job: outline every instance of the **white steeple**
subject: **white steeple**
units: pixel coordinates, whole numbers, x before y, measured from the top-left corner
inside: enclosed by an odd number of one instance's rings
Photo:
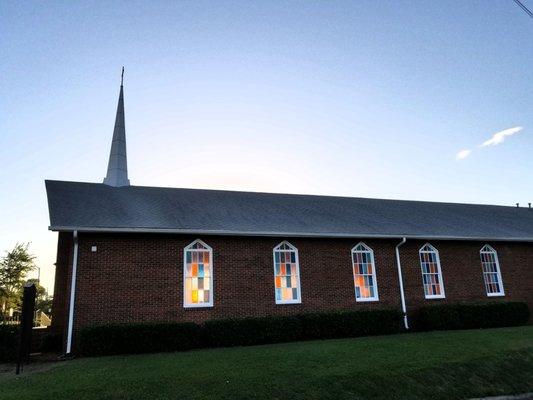
[[[112,141],[106,178],[105,176],[103,183],[113,187],[128,186],[131,185],[128,178],[127,165],[126,138],[125,127],[123,85],[124,68],[123,66],[122,71],[120,91],[118,103],[115,123]]]

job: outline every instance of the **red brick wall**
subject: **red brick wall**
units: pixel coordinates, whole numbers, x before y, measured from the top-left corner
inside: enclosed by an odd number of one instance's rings
[[[399,240],[363,240],[374,250],[380,302],[360,303],[355,302],[350,251],[359,239],[326,239],[290,238],[289,242],[299,249],[302,304],[275,305],[272,250],[283,239],[275,238],[204,236],[200,238],[213,248],[214,274],[214,307],[183,309],[183,248],[199,237],[176,235],[116,234],[80,234],[75,319],[75,332],[85,326],[97,324],[157,321],[188,321],[201,322],[208,319],[218,318],[289,314],[343,309],[354,310],[382,307],[401,307],[394,249]],[[417,250],[426,242],[409,240],[401,249],[401,256],[407,305],[410,314],[423,304],[469,301],[498,300],[486,297],[478,251],[484,243],[470,242],[431,241],[440,253],[446,299],[425,300]],[[506,295],[504,300],[524,300],[533,306],[533,244],[490,243],[498,252]],[[56,293],[61,298],[54,301],[54,325],[64,324],[66,314],[65,293],[58,293],[69,287],[68,276],[64,268],[57,268]],[[69,259],[68,249],[72,246],[71,236],[60,234],[58,251],[63,253],[58,259]],[[93,245],[97,246],[97,252],[90,252]]]
[[[72,258],[71,260],[72,242],[72,233],[60,232],[58,236],[57,257],[55,267],[55,273],[54,294],[52,306],[52,321],[51,332],[64,335],[66,326],[66,320],[68,313],[68,299],[70,284],[69,280]]]

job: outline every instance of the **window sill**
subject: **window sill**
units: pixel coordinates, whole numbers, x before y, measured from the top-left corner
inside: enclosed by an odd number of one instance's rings
[[[504,297],[505,295],[505,293],[487,293],[487,297]]]
[[[445,296],[443,295],[440,295],[436,296],[425,296],[425,299],[428,300],[432,300],[445,299]]]
[[[283,301],[285,302],[276,301],[276,305],[287,305],[296,304],[300,304],[302,303],[301,300],[296,300],[298,301]]]
[[[379,298],[365,298],[357,299],[356,297],[356,302],[379,302]]]
[[[188,309],[206,308],[212,308],[213,306],[213,304],[205,304],[200,305],[183,305],[183,308]]]

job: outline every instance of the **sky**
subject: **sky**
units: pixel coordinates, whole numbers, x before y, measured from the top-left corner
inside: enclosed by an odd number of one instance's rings
[[[533,202],[533,39],[533,21],[512,0],[402,1],[154,1],[20,2],[0,1],[0,252],[12,248],[16,242],[29,242],[41,271],[42,284],[52,291],[57,233],[50,232],[44,179],[101,182],[105,175],[119,90],[121,66],[125,66],[124,94],[130,182],[135,185],[204,188],[510,205]],[[532,10],[533,0],[522,0]]]

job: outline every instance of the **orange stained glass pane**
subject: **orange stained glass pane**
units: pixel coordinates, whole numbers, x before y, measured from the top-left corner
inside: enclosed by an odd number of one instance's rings
[[[281,263],[280,267],[281,269],[281,275],[286,275],[286,268],[285,263]]]
[[[365,286],[364,281],[364,277],[359,275],[356,279],[356,286],[360,288],[361,296],[364,297],[369,297],[370,293],[369,294],[369,289],[366,287]]]
[[[198,273],[198,265],[197,263],[193,263],[192,266],[192,275],[193,277],[197,277]]]
[[[280,288],[281,286],[281,277],[279,276],[278,275],[275,279],[276,288]]]
[[[372,270],[372,264],[369,263],[368,266],[368,274],[372,274],[373,273]]]
[[[192,303],[197,303],[198,301],[198,290],[192,290]]]
[[[292,299],[292,289],[288,288],[283,288],[283,296],[284,300],[288,300]]]
[[[203,255],[203,262],[204,264],[208,264],[209,262],[209,254],[208,252],[204,252]]]
[[[186,290],[189,291],[191,290],[191,280],[192,279],[188,278],[186,280]]]

